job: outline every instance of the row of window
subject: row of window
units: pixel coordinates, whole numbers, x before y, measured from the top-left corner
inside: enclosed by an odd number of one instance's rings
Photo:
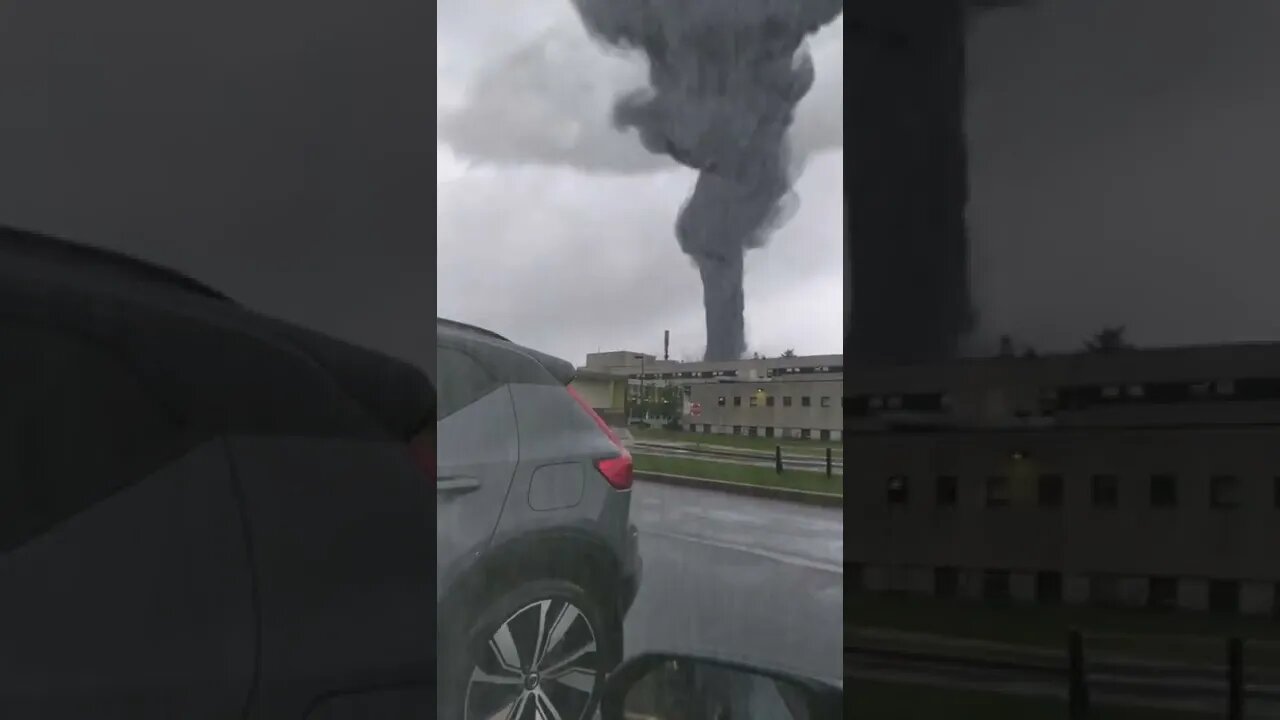
[[[706,371],[689,371],[637,374],[635,377],[640,380],[662,380],[689,378],[710,378],[737,377],[739,371],[735,370],[708,370]]]
[[[777,396],[761,394],[747,395],[748,407],[759,407],[759,400],[763,395],[765,407],[775,407]],[[828,396],[819,396],[819,407],[828,408],[832,406],[832,398]],[[799,396],[801,407],[811,407],[813,398],[809,396]],[[781,396],[783,407],[793,407],[793,396]],[[742,407],[743,396],[732,396],[732,407]],[[717,405],[721,407],[726,407],[729,399],[725,396],[718,396]],[[840,402],[843,406],[843,397]]]
[[[1175,609],[1179,604],[1179,585],[1187,579],[1167,576],[1153,576],[1142,578],[1130,578],[1144,583],[1139,591],[1145,590],[1145,598],[1138,598],[1147,608],[1163,610]],[[1116,607],[1127,605],[1121,591],[1121,577],[1109,574],[1088,575],[1088,601],[1093,605]],[[1211,611],[1236,613],[1240,611],[1241,582],[1233,579],[1210,579],[1208,587],[1208,607]],[[988,602],[1000,602],[1013,600],[1012,583],[1013,572],[1006,569],[983,569],[981,573],[981,597]],[[1037,571],[1034,577],[1034,599],[1040,604],[1059,604],[1064,600],[1062,572],[1054,571]],[[936,598],[951,599],[960,597],[961,571],[958,567],[933,567],[933,593]],[[860,564],[854,564],[847,572],[855,590],[865,589],[864,570]],[[1276,583],[1273,604],[1276,614],[1280,617],[1280,583]]]
[[[1280,378],[1243,378],[1232,380],[1142,383],[1123,385],[1093,385],[1043,389],[1040,394],[1040,411],[1050,414],[1056,410],[1081,410],[1094,405],[1140,404],[1171,404],[1189,402],[1239,402],[1280,400]],[[851,398],[850,415],[868,415],[883,411],[899,411],[940,412],[950,408],[951,396],[941,392],[907,394],[861,395]]]
[[[706,378],[739,377],[739,371],[731,369],[719,370],[658,372],[637,373],[634,377],[643,380],[696,378]],[[808,374],[843,374],[843,365],[820,365],[822,366],[771,368],[766,370],[766,377],[779,377]]]
[[[822,366],[800,367],[774,368],[768,369],[766,373],[768,377],[778,377],[799,374],[843,374],[843,365],[824,365]]]
[[[1210,477],[1208,499],[1210,507],[1221,509],[1239,507],[1243,482],[1238,476],[1221,474]],[[1154,474],[1148,478],[1148,504],[1154,508],[1171,508],[1179,506],[1181,497],[1179,478],[1172,474]],[[1095,474],[1090,479],[1090,497],[1092,506],[1100,508],[1117,508],[1120,500],[1120,477],[1112,474]],[[1036,505],[1045,508],[1057,508],[1063,505],[1065,481],[1061,474],[1044,474],[1037,478]],[[985,506],[990,508],[1009,507],[1013,501],[1010,478],[1006,476],[990,476],[985,479],[983,501]],[[934,480],[933,502],[936,507],[954,507],[958,501],[959,477],[952,475],[939,475]],[[886,498],[890,504],[908,505],[911,495],[908,477],[898,475],[888,478]],[[1280,476],[1273,478],[1273,506],[1280,510]]]
[[[771,438],[775,437],[776,428],[769,426],[763,427],[734,425],[731,430],[733,435],[744,435],[754,437],[764,437]],[[816,430],[806,429],[799,429],[799,438],[804,439],[812,439],[816,436],[819,440],[831,440],[831,430],[826,429]],[[708,434],[712,433],[712,424],[701,424],[701,432]],[[700,426],[696,424],[690,424],[687,429],[691,432],[698,432]]]

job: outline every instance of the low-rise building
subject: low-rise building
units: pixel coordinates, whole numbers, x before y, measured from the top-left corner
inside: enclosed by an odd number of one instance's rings
[[[696,432],[839,440],[842,432],[843,355],[794,356],[707,362],[677,362],[629,350],[588,354],[586,366],[578,372],[625,378],[633,399],[643,395],[652,396],[655,388],[681,388],[684,411],[678,421],[685,430]]]
[[[1280,612],[1280,409],[1280,345],[1247,345],[1071,355],[1030,359],[1003,358],[859,371],[847,386],[845,439],[848,578],[863,589],[1034,601],[1217,609],[1250,613]]]

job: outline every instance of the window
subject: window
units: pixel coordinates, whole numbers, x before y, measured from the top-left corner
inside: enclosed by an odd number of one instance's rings
[[[726,406],[726,396],[719,396],[717,400],[717,405],[721,407]]]
[[[829,441],[831,438],[831,431],[826,429],[822,429],[819,433],[819,439],[823,441]]]
[[[820,399],[820,407],[827,408],[831,407],[831,398],[828,396],[822,396]]]
[[[943,566],[934,568],[934,595],[939,598],[949,599],[956,598],[959,593],[959,575],[958,570],[954,567]]]
[[[775,396],[766,396],[766,407],[775,407]]]
[[[765,428],[765,436],[769,438],[774,437],[775,429],[771,426]]]
[[[742,435],[742,425],[733,425],[732,428],[732,433],[735,435]]]
[[[1037,602],[1048,605],[1059,604],[1062,600],[1062,576],[1060,572],[1052,571],[1038,571],[1035,578],[1036,584],[1035,589]]]
[[[1240,582],[1233,580],[1211,580],[1209,590],[1209,609],[1214,612],[1229,613],[1239,613]]]
[[[940,507],[950,507],[956,505],[958,496],[958,479],[954,476],[938,476],[935,482],[935,489],[936,505]]]
[[[811,407],[811,396],[801,396],[801,407]]]
[[[1234,508],[1239,505],[1240,484],[1237,476],[1227,475],[1217,475],[1210,478],[1210,503],[1213,508],[1225,509]]]
[[[1011,596],[1010,587],[1010,574],[1009,570],[987,569],[983,575],[983,599],[987,601],[999,602],[1009,600]]]
[[[438,400],[437,419],[442,420],[483,398],[499,386],[497,379],[471,355],[455,347],[442,345],[437,347]]]
[[[754,395],[749,397],[749,407],[758,407],[758,397]]]
[[[733,396],[733,407],[741,407],[741,400],[742,400],[741,396]]]
[[[51,328],[0,321],[0,371],[5,379],[23,379],[7,385],[0,407],[0,551],[22,545],[55,525],[178,460],[204,438],[184,430],[177,422],[178,416],[134,365],[133,358],[113,346]]]
[[[1090,599],[1093,604],[1103,607],[1116,607],[1120,606],[1119,583],[1117,576],[1102,574],[1090,577]]]
[[[1173,577],[1153,577],[1149,579],[1147,604],[1151,609],[1170,610],[1177,608],[1177,596],[1178,586],[1177,579]]]
[[[754,426],[750,426],[748,429],[748,436],[754,437],[758,435],[758,427]]]
[[[1093,507],[1113,508],[1118,506],[1118,500],[1119,484],[1117,476],[1106,474],[1093,475],[1091,486]]]
[[[845,564],[846,574],[846,587],[850,587],[855,592],[860,591],[864,589],[864,567],[863,563],[857,562],[853,562]]]
[[[703,427],[703,433],[707,434],[711,433],[711,425],[709,424],[703,424],[702,429]]]
[[[889,504],[907,504],[909,497],[908,479],[904,476],[899,475],[889,478],[887,485],[887,495]]]
[[[801,429],[800,434],[801,439],[811,439],[811,430],[806,428],[805,429]]]
[[[1151,476],[1150,483],[1150,503],[1152,507],[1160,508],[1175,507],[1178,501],[1176,476],[1169,474],[1159,474]]]
[[[788,396],[783,396],[783,407],[792,407],[792,397]]]
[[[1005,507],[1009,506],[1011,500],[1009,478],[1002,476],[994,476],[988,478],[986,484],[986,494],[985,498],[987,507]]]
[[[1054,508],[1061,507],[1063,503],[1064,487],[1064,481],[1062,475],[1041,475],[1038,480],[1038,506],[1046,508]]]

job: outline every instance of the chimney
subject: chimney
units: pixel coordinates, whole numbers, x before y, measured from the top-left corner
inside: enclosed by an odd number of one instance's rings
[[[664,353],[663,357],[664,361],[669,360],[669,343],[670,335],[669,330],[664,330]]]

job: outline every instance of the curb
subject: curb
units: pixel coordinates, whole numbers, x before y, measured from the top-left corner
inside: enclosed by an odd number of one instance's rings
[[[751,451],[698,449],[638,441],[628,450],[642,454],[665,454],[674,456],[687,455],[695,458],[699,455],[771,462],[775,460],[775,454]],[[811,466],[821,469],[825,469],[825,457],[796,454],[783,454],[784,465]],[[843,459],[833,457],[833,468],[843,469]],[[655,452],[645,453],[646,450],[668,452]]]
[[[842,495],[797,490],[739,483],[680,475],[639,471],[633,475],[637,479],[673,485],[721,491],[736,494],[824,507],[843,507],[844,499]]]

